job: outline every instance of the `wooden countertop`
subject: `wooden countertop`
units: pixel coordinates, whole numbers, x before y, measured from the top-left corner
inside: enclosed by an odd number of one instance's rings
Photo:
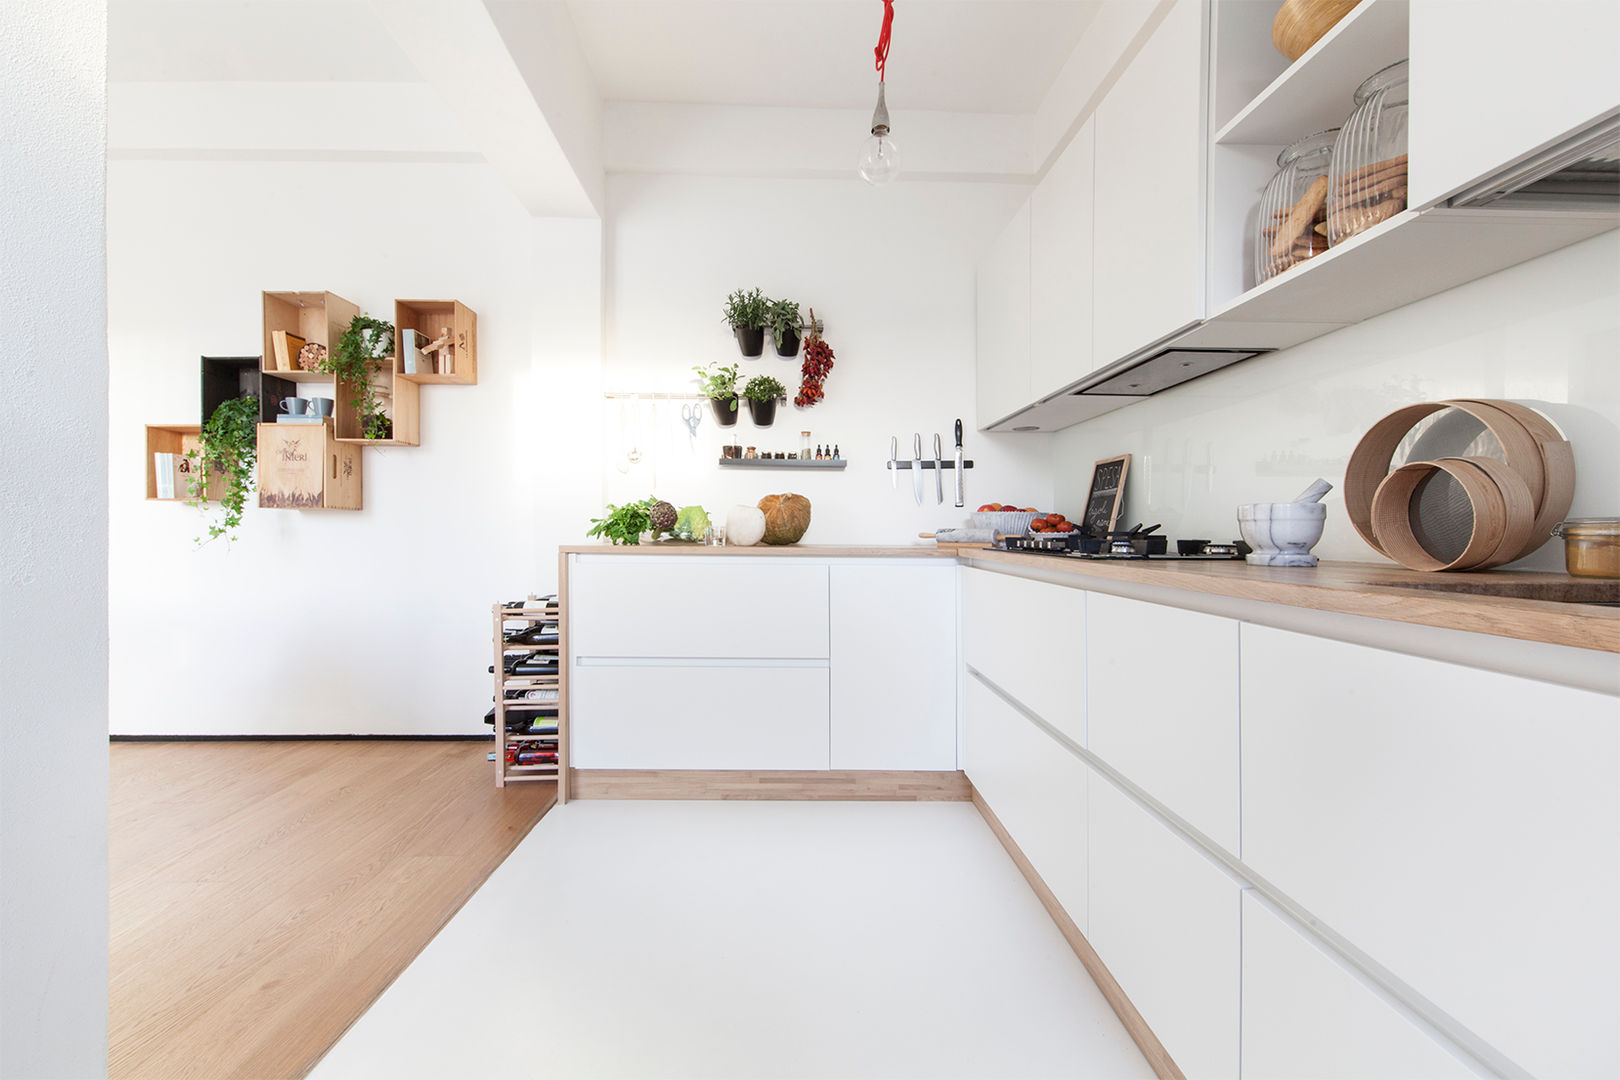
[[[1594,595],[1614,584],[1560,574],[1494,571],[1477,574],[1422,573],[1384,564],[1325,562],[1314,568],[1264,567],[1237,561],[1119,561],[1070,559],[990,550],[981,547],[956,553],[977,563],[1015,566],[1231,597],[1576,647],[1620,653],[1620,609],[1585,604],[1443,591],[1436,585],[1510,591],[1516,586],[1558,587],[1579,595]]]
[[[693,543],[661,542],[635,545],[584,544],[560,546],[561,554],[615,555],[652,555],[831,558],[856,557],[956,558],[957,551],[929,544],[899,545],[807,545],[801,544],[778,546],[712,546]]]
[[[961,558],[985,565],[1011,566],[1168,588],[1615,653],[1620,653],[1620,609],[1500,595],[1524,584],[1568,590],[1573,595],[1592,595],[1614,584],[1560,574],[1494,571],[1476,574],[1419,573],[1386,564],[1326,562],[1314,568],[1261,567],[1238,561],[1115,561],[1067,559],[999,551],[972,544],[730,546],[662,543],[627,546],[592,544],[561,546],[561,554],[837,558]],[[1448,591],[1463,587],[1496,590],[1494,595]]]

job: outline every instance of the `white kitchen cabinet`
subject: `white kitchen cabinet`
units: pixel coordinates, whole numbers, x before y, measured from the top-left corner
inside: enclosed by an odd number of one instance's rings
[[[1178,0],[1098,107],[1095,116],[1094,305],[1093,368],[1103,367],[1195,322],[1204,315],[1204,162],[1206,154],[1205,93],[1207,67],[1204,29],[1206,4],[1200,0]]]
[[[981,430],[1030,403],[1032,392],[1031,374],[1030,299],[1031,209],[1027,199],[997,238],[978,268],[976,302],[976,355],[977,427]]]
[[[570,649],[578,657],[828,658],[828,567],[825,562],[791,557],[641,556],[616,554],[573,556],[569,578]]]
[[[831,623],[831,767],[835,769],[875,769],[956,770],[956,567],[947,563],[924,564],[889,562],[830,565]]]
[[[962,570],[962,639],[963,661],[1079,745],[1086,746],[1086,594],[1083,590],[980,570]]]
[[[1524,1069],[1537,1076],[1620,1076],[1620,805],[1620,700],[1605,695],[1246,624],[1241,636],[1242,800],[1243,859],[1258,874]]]
[[[1085,933],[1088,921],[1087,855],[1087,769],[1078,758],[993,693],[982,681],[971,675],[965,681],[964,771],[973,785],[1076,925]]]
[[[1103,778],[1093,773],[1089,778],[1089,941],[1183,1072],[1195,1078],[1236,1077],[1239,1073],[1240,997],[1240,886],[1206,857]]]
[[[1091,594],[1086,603],[1088,749],[1234,856],[1239,853],[1238,624],[1235,620],[1103,594]]]
[[[1476,1076],[1430,1030],[1420,1027],[1362,981],[1291,922],[1246,891],[1242,901],[1242,1075],[1245,1080],[1364,1080],[1369,1077],[1420,1077],[1429,1080],[1462,1080]]]
[[[1032,401],[1057,392],[1091,372],[1093,203],[1094,123],[1089,117],[1053,164],[1032,195],[1030,233],[1030,312]]]
[[[828,739],[829,682],[827,666],[783,667],[684,664],[670,665],[583,662],[575,667],[569,687],[571,714],[582,719],[571,726],[571,766],[583,769],[671,769],[824,770],[829,768]]]
[[[1611,0],[1420,0],[1410,5],[1410,204],[1420,208],[1500,171],[1506,165],[1620,107],[1620,5]]]

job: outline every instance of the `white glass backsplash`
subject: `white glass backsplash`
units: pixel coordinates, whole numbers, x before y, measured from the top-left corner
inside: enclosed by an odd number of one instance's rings
[[[1456,397],[1509,398],[1537,406],[1561,426],[1574,445],[1579,476],[1571,516],[1620,515],[1620,232],[1612,232],[1282,352],[1256,358],[1061,433],[1055,438],[1057,506],[1072,513],[1083,503],[1093,461],[1123,453],[1133,454],[1124,513],[1129,522],[1160,523],[1170,537],[1224,539],[1236,537],[1235,509],[1240,503],[1289,500],[1318,475],[1332,481],[1327,527],[1316,554],[1332,560],[1383,561],[1357,536],[1344,513],[1341,491],[1346,463],[1356,443],[1376,419],[1405,404]],[[1562,545],[1555,541],[1516,565],[1520,569],[1562,570]]]

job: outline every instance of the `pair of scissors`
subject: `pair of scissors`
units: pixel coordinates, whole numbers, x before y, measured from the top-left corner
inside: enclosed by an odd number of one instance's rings
[[[698,404],[687,404],[682,407],[682,417],[689,429],[691,435],[694,439],[702,419],[702,407]]]

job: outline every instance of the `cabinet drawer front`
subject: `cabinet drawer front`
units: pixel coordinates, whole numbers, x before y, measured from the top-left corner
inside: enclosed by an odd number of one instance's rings
[[[1078,758],[985,687],[980,680],[970,675],[965,682],[965,771],[970,781],[1083,933],[1087,925],[1087,852],[1086,807],[1087,770]]]
[[[573,669],[570,685],[570,730],[572,766],[587,769],[687,769],[824,770],[828,768],[828,670],[824,667],[704,666],[632,666],[580,664]]]
[[[1367,1077],[1422,1077],[1428,1080],[1461,1080],[1475,1075],[1433,1036],[1375,993],[1293,925],[1245,891],[1242,903],[1242,1076],[1247,1080],[1295,1080],[1306,1075],[1321,1080],[1362,1080]]]
[[[1620,703],[1613,697],[1246,624],[1242,631],[1243,856],[1255,871],[1516,1063],[1537,1076],[1620,1076],[1620,895]]]
[[[833,769],[880,770],[956,770],[956,619],[955,566],[890,563],[831,565],[832,665],[831,755]]]
[[[962,645],[964,661],[1078,745],[1086,746],[1086,654],[1085,613],[1088,594],[1077,589],[975,569],[962,570]]]
[[[573,557],[569,577],[570,647],[575,656],[735,658],[826,658],[828,654],[828,569],[826,563],[793,558],[590,555]]]
[[[1238,884],[1185,841],[1095,773],[1089,783],[1090,919],[1088,939],[1183,1072],[1190,1078],[1236,1077],[1239,1071],[1241,890]]]
[[[1183,819],[1235,855],[1239,850],[1238,623],[1234,620],[1094,592],[1086,604],[1088,748]]]

